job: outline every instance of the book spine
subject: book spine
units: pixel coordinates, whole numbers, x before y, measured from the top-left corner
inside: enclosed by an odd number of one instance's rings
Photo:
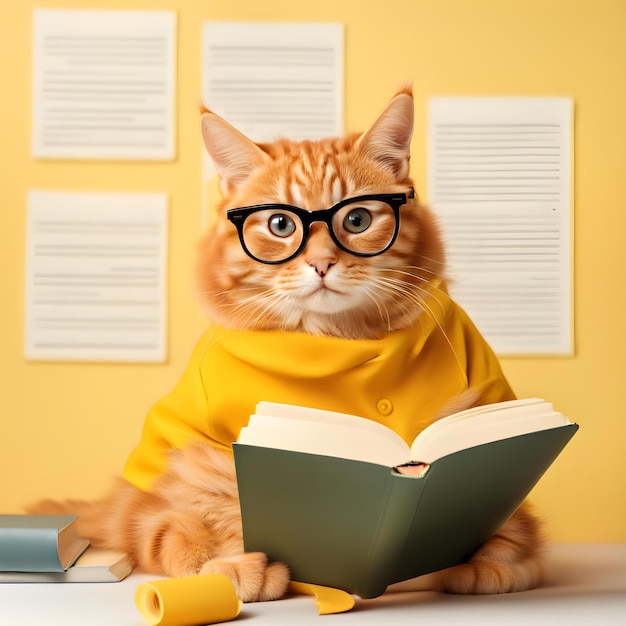
[[[355,593],[364,599],[376,597],[383,594],[389,584],[395,581],[394,577],[398,561],[402,560],[407,538],[419,507],[425,485],[425,478],[402,475],[390,469],[387,492],[380,503],[380,515],[376,531],[371,544],[366,566],[363,571],[363,577],[357,582]]]
[[[52,571],[65,571],[58,556],[58,533],[56,529],[43,529],[6,528],[0,530],[0,571],[21,571],[25,572]]]

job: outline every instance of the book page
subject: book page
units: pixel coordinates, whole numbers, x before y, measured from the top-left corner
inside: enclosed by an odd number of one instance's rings
[[[238,443],[362,461],[392,467],[411,461],[429,463],[454,452],[490,442],[570,424],[564,415],[555,411],[550,403],[536,398],[529,398],[485,405],[454,414],[435,422],[422,431],[416,438],[410,450],[400,436],[382,424],[365,418],[330,411],[261,401],[257,406],[257,411],[241,431]]]
[[[496,352],[500,354],[568,354],[572,352],[571,269],[571,236],[572,100],[564,98],[463,98],[431,98],[429,110],[428,179],[429,201],[441,221],[447,245],[451,294],[466,310]]]
[[[108,549],[96,548],[90,547],[79,557],[74,566],[89,567],[97,567],[107,569],[119,562],[128,558],[126,554],[121,552]]]
[[[88,547],[67,570],[60,572],[38,572],[28,571],[24,572],[0,571],[0,583],[59,583],[100,582],[105,583],[121,581],[131,573],[133,566],[131,559],[126,554],[109,550]]]
[[[29,192],[27,229],[25,350],[27,359],[50,360],[162,362],[166,356],[166,300],[167,198],[165,194],[135,193],[124,194],[34,191]]]
[[[435,422],[422,431],[416,438],[411,448],[411,460],[431,463],[437,459],[460,450],[529,433],[563,426],[570,423],[569,419],[560,413],[555,411],[552,404],[539,399],[522,399],[476,407],[452,415]]]
[[[261,402],[257,407],[257,413],[251,416],[248,425],[241,430],[238,443],[351,459],[391,466],[409,461],[409,448],[399,435],[380,423],[360,417],[316,409],[265,402]]]
[[[175,54],[176,16],[174,12],[143,11],[35,9],[33,27],[33,130],[32,153],[34,157],[45,158],[172,160],[175,155],[174,105],[175,101]]]

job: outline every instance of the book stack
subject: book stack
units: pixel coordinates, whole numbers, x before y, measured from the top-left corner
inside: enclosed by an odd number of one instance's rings
[[[35,582],[114,582],[124,579],[132,571],[132,564],[126,555],[111,551],[89,548],[89,541],[78,533],[76,526],[77,516],[71,515],[17,515],[0,515],[0,583]]]

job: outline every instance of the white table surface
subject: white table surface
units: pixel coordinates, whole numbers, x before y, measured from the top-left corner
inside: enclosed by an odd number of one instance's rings
[[[355,607],[350,612],[319,617],[314,597],[294,596],[273,602],[245,604],[239,616],[233,623],[242,622],[250,626],[264,626],[280,624],[298,626],[343,626],[351,624],[364,624],[450,626],[455,624],[483,626],[492,624],[500,626],[519,625],[541,626],[551,624],[562,626],[582,625],[587,626],[626,625],[626,544],[558,544],[551,547],[547,563],[545,582],[541,588],[529,592],[491,596],[458,596],[428,592],[388,592],[379,598],[365,601],[357,599]],[[156,577],[135,573],[121,583],[91,584],[0,584],[0,626],[145,626],[132,597],[138,584]]]

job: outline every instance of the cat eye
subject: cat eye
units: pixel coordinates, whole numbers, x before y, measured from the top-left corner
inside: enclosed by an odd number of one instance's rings
[[[343,226],[348,232],[355,233],[360,233],[365,231],[370,225],[372,221],[370,213],[364,208],[359,207],[350,211],[344,219]]]
[[[340,249],[357,256],[368,257],[382,254],[392,246],[398,234],[400,225],[400,209],[409,199],[415,197],[414,189],[410,189],[408,193],[370,194],[346,199],[327,209],[311,211],[296,206],[277,204],[263,204],[227,210],[227,217],[236,227],[243,250],[254,260],[267,264],[280,264],[293,259],[303,251],[308,240],[311,225],[318,221],[326,224],[333,240]]]
[[[293,234],[296,229],[296,225],[293,219],[289,215],[283,214],[273,214],[268,221],[268,228],[273,234],[279,237],[287,237]]]

